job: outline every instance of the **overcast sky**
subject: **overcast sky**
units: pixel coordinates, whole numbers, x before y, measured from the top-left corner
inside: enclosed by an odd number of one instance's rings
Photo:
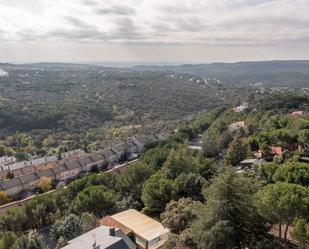
[[[78,62],[101,61],[166,62],[182,63],[224,61],[262,60],[281,59],[309,59],[309,0],[0,0],[0,61],[4,62],[45,61],[67,61]]]

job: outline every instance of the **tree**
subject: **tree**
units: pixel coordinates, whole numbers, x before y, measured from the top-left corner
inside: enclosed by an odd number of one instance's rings
[[[36,233],[33,234],[28,236],[22,235],[17,241],[13,248],[16,249],[44,249],[46,248],[41,236]]]
[[[23,161],[28,159],[28,157],[27,153],[19,151],[20,152],[16,152],[14,156],[15,156],[17,161]]]
[[[43,144],[44,148],[48,148],[47,149],[57,145],[57,142],[52,135],[48,135],[48,137],[43,140]]]
[[[160,169],[166,160],[169,154],[169,149],[167,148],[156,147],[148,150],[144,153],[143,153],[141,158],[143,162],[144,162],[148,165],[150,165],[153,169],[158,170]]]
[[[16,233],[20,233],[31,228],[31,225],[29,219],[26,214],[25,211],[24,207],[17,207],[15,208],[11,208],[5,211],[0,217],[0,229],[3,231],[12,231]]]
[[[182,232],[189,227],[196,217],[196,211],[198,207],[201,203],[196,201],[194,201],[190,198],[182,198],[177,201],[172,200],[172,201],[167,204],[165,210],[161,215],[162,224],[166,227],[169,228],[172,233],[180,234]]]
[[[50,177],[43,176],[40,180],[38,184],[38,188],[39,188],[44,192],[46,192],[52,189],[52,181]]]
[[[301,130],[298,135],[298,140],[304,145],[308,145],[309,143],[309,129],[303,129],[305,130]]]
[[[201,201],[203,200],[202,189],[205,184],[206,184],[206,180],[198,174],[190,173],[188,174],[181,174],[175,179],[173,185],[174,183],[175,193],[180,197],[184,197],[188,198],[189,197],[195,200],[199,200]]]
[[[44,249],[46,248],[41,236],[35,233],[36,234],[31,235],[29,239],[28,245],[28,249]]]
[[[77,195],[71,204],[70,208],[74,213],[80,214],[83,212],[90,212],[100,217],[107,214],[111,212],[115,206],[116,201],[114,192],[106,187],[98,185],[99,186],[91,186],[85,189]]]
[[[11,148],[4,145],[0,144],[0,157],[5,156],[12,156],[14,154],[14,150]]]
[[[229,131],[227,130],[223,132],[220,136],[217,142],[218,148],[221,150],[225,150],[228,146],[233,140],[233,138]]]
[[[6,232],[4,233],[3,233],[2,237],[2,241],[0,243],[0,248],[3,249],[9,249],[13,248],[13,247],[16,243],[17,239],[18,239],[15,233],[11,232]]]
[[[51,227],[51,234],[53,238],[57,240],[61,237],[67,240],[73,239],[82,233],[82,224],[80,219],[77,215],[73,214],[69,214],[69,215],[58,221]]]
[[[308,197],[309,195],[308,189],[300,185],[292,184],[283,182],[285,183],[268,184],[264,187],[256,193],[257,200],[256,204],[260,214],[271,224],[279,224],[279,237],[286,241],[289,226],[290,226],[295,218],[304,215],[308,211],[309,199]],[[282,227],[285,223],[285,231],[282,237]]]
[[[0,191],[0,205],[3,205],[10,202],[11,200],[11,199],[5,191]]]
[[[205,142],[203,144],[202,151],[204,156],[207,157],[214,157],[218,155],[219,151],[217,143],[215,140],[210,140],[212,139],[205,140],[204,138]]]
[[[205,180],[212,178],[212,177],[216,171],[215,167],[213,167],[214,161],[214,159],[210,158],[206,158],[200,153],[198,156],[197,161],[196,159],[197,164],[198,172]]]
[[[150,177],[153,172],[151,168],[146,165],[142,163],[138,163],[130,166],[127,170],[117,177],[116,188],[116,189],[120,191],[123,196],[130,196],[134,198],[136,200],[140,202],[141,201],[142,187],[142,186],[146,180]]]
[[[243,141],[238,137],[237,136],[229,146],[225,157],[227,164],[230,164],[234,166],[238,165],[241,161],[245,159],[247,155],[247,145],[243,143]]]
[[[14,173],[10,171],[8,171],[6,177],[6,179],[13,179],[14,177]]]
[[[96,216],[91,213],[85,212],[86,213],[82,213],[81,218],[81,224],[83,232],[84,233],[89,231],[95,228],[99,225],[99,223],[96,217]]]
[[[52,195],[43,195],[33,199],[25,204],[24,205],[24,210],[25,214],[27,217],[30,225],[32,229],[39,228],[50,224],[52,221],[53,214],[57,212],[57,208],[55,204],[54,197],[54,195],[50,194]]]
[[[143,189],[142,194],[142,198],[141,198],[144,204],[147,211],[155,213],[156,212],[160,213],[161,212],[165,209],[166,204],[175,197],[175,192],[173,186],[173,181],[169,179],[164,178],[159,174],[157,173],[149,178],[145,183]]]
[[[130,195],[128,196],[124,196],[121,200],[117,201],[116,206],[118,211],[119,210],[136,209],[138,210],[142,208],[143,205],[142,205],[141,201],[138,201]]]
[[[61,145],[58,149],[57,155],[57,159],[60,160],[62,160],[62,154],[64,151],[64,149]]]
[[[164,171],[164,175],[169,179],[174,179],[179,175],[183,173],[188,173],[193,171],[197,168],[188,148],[188,142],[185,142],[184,144],[180,146],[177,150],[172,149],[170,152],[168,157],[163,166]]]
[[[168,239],[165,243],[162,249],[176,249],[174,248],[181,249],[188,249],[188,247],[186,247],[179,237],[179,236],[175,234],[171,234]]]
[[[274,181],[273,177],[275,173],[279,167],[278,164],[271,162],[272,163],[268,163],[260,165],[258,169],[259,169],[259,175],[268,183],[274,183]]]
[[[304,249],[308,247],[309,245],[309,222],[305,222],[307,221],[303,218],[299,218],[294,221],[294,227],[293,225],[292,235],[299,243],[301,247],[302,248]]]
[[[290,162],[290,163],[285,164],[277,169],[273,177],[276,182],[285,182],[297,184],[300,184],[304,186],[309,186],[309,164],[305,163],[294,162]]]
[[[213,178],[211,185],[205,190],[204,194],[207,201],[202,207],[198,213],[197,219],[192,226],[192,236],[199,248],[218,249],[229,249],[249,247],[253,240],[257,240],[266,236],[268,229],[264,222],[264,220],[258,213],[253,202],[254,198],[254,194],[257,188],[257,184],[253,180],[235,172],[235,170],[228,167],[223,170],[220,174]]]

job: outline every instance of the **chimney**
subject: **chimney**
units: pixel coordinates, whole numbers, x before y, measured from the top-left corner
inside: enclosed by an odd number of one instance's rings
[[[115,236],[115,228],[114,227],[110,227],[109,230],[109,235],[111,236]]]

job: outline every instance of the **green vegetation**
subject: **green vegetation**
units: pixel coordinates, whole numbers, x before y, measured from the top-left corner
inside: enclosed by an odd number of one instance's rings
[[[295,106],[284,106],[276,110],[260,105],[260,101],[253,101],[250,107],[243,112],[237,113],[230,108],[221,108],[180,123],[168,140],[148,145],[138,162],[131,164],[122,174],[102,173],[94,173],[72,182],[65,188],[37,197],[21,206],[7,210],[0,216],[1,244],[10,243],[15,234],[20,235],[52,224],[52,233],[59,245],[64,245],[66,241],[95,226],[97,218],[130,208],[135,208],[161,221],[173,232],[165,248],[173,248],[177,247],[194,249],[205,248],[226,249],[261,248],[288,248],[288,235],[293,236],[304,249],[308,244],[309,199],[308,184],[308,163],[299,162],[301,157],[308,155],[308,145],[305,134],[308,129],[307,98],[288,95],[286,102],[297,99],[298,109],[306,111],[302,117],[296,117],[289,114],[295,110]],[[246,158],[253,158],[258,150],[266,160],[260,165],[256,165],[246,168],[239,168],[239,162]],[[190,142],[202,134],[203,146],[202,150],[190,149]],[[14,141],[21,144],[29,142],[28,136],[18,134]],[[244,121],[244,128],[231,128],[230,123]],[[273,154],[272,146],[282,147],[282,153]],[[277,226],[280,233],[277,237],[269,232]],[[279,101],[275,95],[273,99],[267,97],[268,104]],[[53,143],[53,139],[47,135],[45,143]]]
[[[0,77],[0,125],[1,129],[0,138],[0,155],[8,155],[17,154],[20,161],[26,159],[28,154],[43,156],[47,154],[56,154],[59,149],[70,150],[88,145],[86,149],[96,149],[104,146],[112,141],[124,139],[137,133],[146,133],[163,128],[167,129],[187,120],[202,112],[243,99],[255,90],[248,87],[244,97],[243,89],[231,86],[226,87],[216,84],[206,85],[202,79],[192,75],[173,75],[169,72],[135,71],[103,68],[95,66],[64,65],[60,66],[33,64],[31,65],[2,65],[9,73],[8,77]],[[197,121],[192,127],[192,132],[198,132],[199,121],[202,129],[208,128],[211,118],[206,117]],[[22,143],[15,143],[17,135],[25,138]]]

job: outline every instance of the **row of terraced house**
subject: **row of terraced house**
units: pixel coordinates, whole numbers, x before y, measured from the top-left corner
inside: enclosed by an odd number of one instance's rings
[[[0,191],[5,191],[10,196],[14,198],[20,197],[24,193],[37,190],[38,183],[42,177],[49,177],[53,182],[54,186],[60,185],[64,185],[82,174],[86,174],[94,170],[98,170],[102,171],[110,169],[118,165],[121,160],[128,160],[128,161],[136,159],[144,149],[145,144],[167,139],[169,135],[167,132],[161,132],[154,135],[149,135],[137,137],[128,140],[127,142],[110,147],[96,152],[80,154],[81,155],[66,158],[62,160],[47,162],[37,165],[31,165],[25,163],[25,167],[9,171],[0,171],[0,179],[3,178],[0,182]],[[4,179],[8,172],[12,173],[14,177],[11,179]]]

